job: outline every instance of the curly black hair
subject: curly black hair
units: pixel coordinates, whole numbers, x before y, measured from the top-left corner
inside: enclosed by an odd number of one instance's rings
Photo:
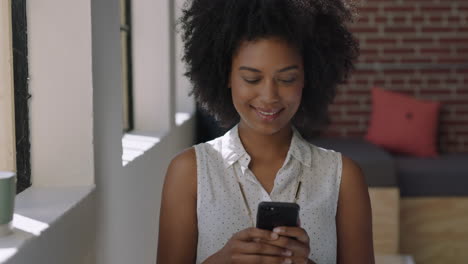
[[[354,13],[348,0],[188,0],[183,9],[183,14],[179,22],[181,26],[184,45],[184,60],[187,65],[186,75],[193,84],[192,92],[198,104],[225,127],[231,126],[239,121],[239,116],[234,107],[228,83],[231,70],[233,56],[243,41],[253,41],[264,38],[275,37],[283,39],[298,49],[303,58],[305,80],[301,104],[293,119],[293,123],[303,136],[315,134],[328,122],[328,106],[334,99],[338,84],[345,82],[359,54],[358,42],[347,28],[347,23],[353,21]]]

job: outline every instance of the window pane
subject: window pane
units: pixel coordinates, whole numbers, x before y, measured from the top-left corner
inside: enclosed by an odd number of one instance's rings
[[[120,18],[121,26],[120,24],[121,39],[120,37],[121,45],[121,54],[122,66],[121,70],[122,78],[122,100],[123,112],[122,114],[124,131],[128,131],[132,129],[132,108],[131,85],[131,68],[130,51],[131,47],[130,18],[129,19],[130,11],[130,0],[120,0],[120,4],[121,10]]]

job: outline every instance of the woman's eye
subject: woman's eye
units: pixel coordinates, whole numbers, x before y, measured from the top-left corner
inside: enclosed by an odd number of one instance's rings
[[[297,78],[290,78],[288,79],[279,79],[279,81],[287,84],[293,83],[296,79]]]
[[[258,83],[260,80],[261,79],[248,79],[244,78],[244,79],[247,83],[254,84]]]

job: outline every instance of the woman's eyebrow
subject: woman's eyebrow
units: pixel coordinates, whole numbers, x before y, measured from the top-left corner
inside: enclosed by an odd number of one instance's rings
[[[284,68],[277,71],[279,73],[294,69],[298,69],[299,67],[296,65],[291,65],[293,66],[289,66]]]
[[[239,70],[244,70],[260,73],[261,71],[257,69],[245,66],[241,66],[240,68],[239,66]],[[277,71],[279,73],[294,69],[298,69],[299,67],[296,65],[291,65],[293,66],[289,66],[281,69]]]
[[[240,68],[239,66],[239,70],[244,70],[260,73],[261,71],[259,70],[254,68],[243,66],[241,66]]]

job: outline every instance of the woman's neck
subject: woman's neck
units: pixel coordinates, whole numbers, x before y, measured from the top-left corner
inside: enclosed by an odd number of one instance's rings
[[[291,143],[293,132],[291,126],[287,126],[275,133],[270,135],[261,134],[248,127],[245,123],[241,122],[238,127],[239,135],[241,141],[245,149],[252,159],[259,159],[264,160],[275,159],[279,157],[285,158],[289,149]]]

